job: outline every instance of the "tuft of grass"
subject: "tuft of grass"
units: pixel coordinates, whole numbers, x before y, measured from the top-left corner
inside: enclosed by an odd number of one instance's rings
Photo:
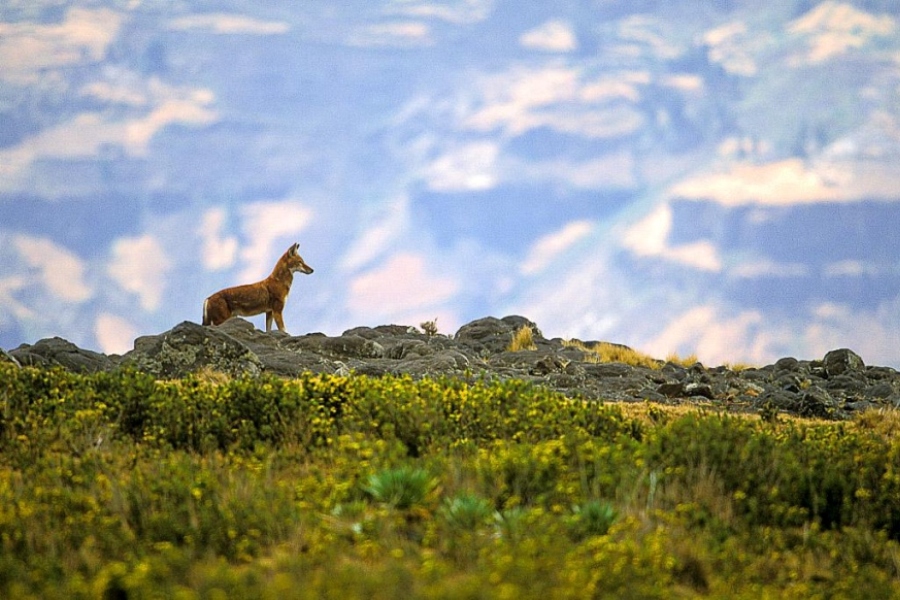
[[[854,417],[854,422],[856,426],[862,430],[867,430],[872,431],[885,438],[890,439],[897,439],[900,435],[900,411],[895,408],[880,408],[876,410],[870,410],[859,413]]]
[[[666,362],[678,365],[685,367],[689,367],[699,362],[697,355],[693,353],[683,358],[678,355],[679,354],[673,352],[666,356]]]
[[[438,481],[427,470],[411,467],[401,467],[393,469],[389,469],[370,475],[364,490],[376,501],[400,510],[404,510],[423,506],[437,487]]]
[[[622,345],[605,342],[600,342],[590,345],[578,340],[564,341],[564,345],[577,348],[587,353],[584,362],[601,363],[617,362],[633,366],[639,366],[657,369],[662,366],[662,362],[638,351]]]
[[[606,535],[618,517],[618,513],[612,503],[596,500],[590,500],[582,504],[573,506],[572,514],[568,521],[570,532],[574,539],[580,540],[589,537]]]
[[[726,362],[723,366],[729,370],[735,372],[739,372],[754,368],[756,368],[754,364],[746,363],[741,362],[733,363]]]
[[[605,342],[598,342],[590,345],[578,340],[570,340],[563,342],[565,346],[578,348],[587,353],[585,362],[600,363],[616,362],[636,366],[658,369],[668,362],[685,367],[689,367],[700,361],[695,353],[683,358],[676,353],[669,354],[664,361],[659,360],[624,345]]]
[[[507,349],[512,352],[516,352],[530,350],[536,350],[537,348],[534,342],[533,331],[530,326],[524,326],[515,332],[515,333]]]
[[[441,508],[440,513],[445,520],[454,527],[466,531],[473,530],[489,521],[494,513],[493,507],[489,501],[477,495],[466,493],[452,497],[446,500]]]
[[[493,515],[493,524],[497,536],[504,539],[513,541],[522,537],[527,530],[527,510],[521,506],[513,506],[503,510],[495,511]]]

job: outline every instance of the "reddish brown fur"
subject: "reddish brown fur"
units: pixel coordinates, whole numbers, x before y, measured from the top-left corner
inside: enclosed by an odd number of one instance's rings
[[[297,251],[298,244],[294,243],[279,259],[270,275],[262,281],[223,289],[210,296],[204,301],[203,318],[203,325],[219,325],[234,316],[251,316],[266,313],[266,332],[270,331],[273,318],[279,330],[285,331],[282,313],[292,284],[294,271],[309,274],[313,273],[313,269],[307,265]]]

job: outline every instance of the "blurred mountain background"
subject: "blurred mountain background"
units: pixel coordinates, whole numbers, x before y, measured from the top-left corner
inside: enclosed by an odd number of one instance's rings
[[[297,277],[284,315],[290,333],[338,333],[353,326],[431,321],[445,334],[482,315],[525,314],[549,336],[616,341],[658,356],[696,353],[704,363],[767,363],[785,355],[816,359],[833,347],[852,347],[870,363],[900,367],[900,5],[893,1],[595,0],[548,2],[505,0],[313,0],[301,2],[95,0],[82,1],[0,1],[0,348],[55,335],[108,354],[128,351],[136,336],[165,331],[182,320],[200,321],[203,298],[223,287],[261,279],[294,240],[316,274]]]

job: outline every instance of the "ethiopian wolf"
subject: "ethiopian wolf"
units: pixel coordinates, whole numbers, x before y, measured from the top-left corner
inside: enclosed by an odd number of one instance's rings
[[[207,298],[203,305],[203,325],[219,325],[234,316],[250,316],[266,313],[266,332],[271,331],[272,320],[274,319],[280,331],[286,332],[282,314],[293,280],[293,273],[298,272],[310,275],[314,271],[297,252],[298,244],[294,243],[281,257],[270,274],[264,281],[227,288],[217,292]]]

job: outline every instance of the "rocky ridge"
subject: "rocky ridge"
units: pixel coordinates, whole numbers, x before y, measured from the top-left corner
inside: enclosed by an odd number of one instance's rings
[[[87,373],[129,367],[145,371],[159,378],[177,378],[201,369],[210,369],[234,376],[268,373],[291,378],[305,372],[370,375],[408,375],[412,377],[517,378],[545,386],[570,396],[616,401],[711,405],[729,410],[775,415],[780,412],[812,417],[839,419],[870,408],[900,407],[900,373],[889,367],[866,366],[862,358],[848,348],[830,351],[820,360],[800,360],[788,357],[764,367],[736,369],[724,367],[708,368],[699,363],[689,366],[660,361],[654,368],[613,362],[601,363],[590,350],[597,342],[584,342],[580,349],[559,338],[546,339],[535,324],[522,316],[510,316],[502,318],[486,317],[464,325],[452,336],[425,333],[414,327],[391,325],[353,328],[336,337],[315,333],[295,337],[281,332],[264,333],[244,319],[233,319],[214,329],[186,321],[161,334],[136,339],[133,350],[122,356],[87,351],[61,338],[48,338],[0,354],[0,360],[24,366],[57,367]],[[514,334],[525,326],[532,328],[535,350],[509,351]]]

